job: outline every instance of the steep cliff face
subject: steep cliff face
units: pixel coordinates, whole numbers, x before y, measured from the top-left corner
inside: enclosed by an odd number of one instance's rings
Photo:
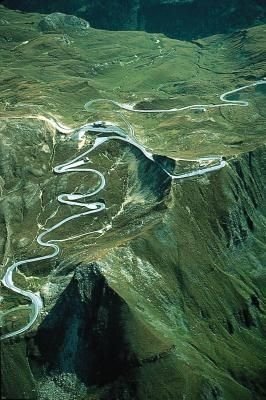
[[[99,170],[106,178],[106,186],[92,200],[105,202],[106,208],[102,213],[74,220],[50,233],[49,240],[60,240],[60,254],[51,260],[26,264],[13,273],[14,283],[19,287],[40,293],[44,307],[32,330],[2,342],[2,397],[47,400],[111,400],[184,399],[199,400],[262,400],[265,396],[264,376],[265,286],[263,267],[265,263],[265,84],[234,93],[229,99],[250,101],[248,107],[222,107],[173,113],[140,114],[118,109],[114,104],[100,102],[83,108],[89,100],[103,98],[133,105],[138,109],[165,109],[193,104],[217,104],[222,93],[263,78],[265,71],[265,26],[259,26],[227,35],[218,35],[191,43],[168,39],[162,35],[137,32],[108,32],[95,30],[82,21],[51,15],[52,29],[43,29],[44,15],[19,13],[0,7],[0,55],[1,77],[0,108],[0,196],[0,252],[2,268],[1,278],[13,261],[43,255],[47,251],[36,243],[37,235],[78,211],[73,206],[58,204],[57,196],[63,193],[88,193],[99,185],[98,176],[78,171],[61,175],[53,173],[53,168],[82,154],[104,133],[90,132],[81,140],[71,139],[54,128],[56,120],[75,128],[89,122],[104,120],[129,132],[129,123],[134,127],[136,140],[154,154],[155,163],[132,144],[114,140],[104,143],[90,154],[89,167]],[[4,288],[1,292],[3,308],[1,327],[3,333],[11,332],[27,323],[32,311],[26,298]],[[228,162],[224,168],[206,175],[182,180],[171,180],[165,169],[178,174],[204,167],[198,157],[212,155],[224,156]]]
[[[230,32],[234,29],[245,28],[255,23],[265,22],[265,5],[263,1],[257,0],[250,1],[230,0],[219,2],[212,0],[131,0],[126,1],[116,0],[110,2],[105,2],[101,0],[92,0],[94,1],[82,0],[77,1],[71,0],[67,2],[59,0],[53,2],[26,0],[4,0],[4,4],[10,7],[22,10],[49,13],[57,11],[76,14],[86,19],[91,23],[93,27],[105,29],[118,30],[145,30],[151,32],[160,32],[172,37],[183,39],[194,39],[200,37],[205,37],[217,33],[223,33]]]

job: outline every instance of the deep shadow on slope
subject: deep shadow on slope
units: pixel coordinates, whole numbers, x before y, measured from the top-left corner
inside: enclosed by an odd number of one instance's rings
[[[107,284],[104,278],[100,273],[96,264],[77,267],[74,277],[48,315],[41,324],[34,339],[30,340],[29,346],[30,350],[29,355],[32,360],[34,369],[44,366],[48,375],[74,374],[87,386],[104,386],[119,380],[120,384],[109,392],[108,397],[113,391],[117,391],[116,395],[121,399],[134,397],[134,385],[130,383],[130,375],[129,366],[135,363],[133,355],[129,352],[123,331],[123,313],[126,306],[119,297]],[[128,397],[121,397],[120,391],[126,384]]]
[[[218,2],[214,0],[199,0],[178,2],[172,1],[164,2],[160,1],[134,0],[122,1],[124,0],[117,0],[110,2],[104,2],[100,0],[89,1],[83,0],[76,1],[74,0],[67,2],[59,0],[53,2],[29,0],[4,0],[3,3],[8,7],[25,11],[31,11],[45,13],[49,13],[58,11],[77,15],[88,20],[93,27],[97,28],[113,30],[145,30],[149,32],[158,32],[163,33],[170,37],[188,40],[220,33],[229,33],[236,29],[246,28],[258,23],[265,22],[265,16],[266,6],[264,0],[226,0],[222,2]]]

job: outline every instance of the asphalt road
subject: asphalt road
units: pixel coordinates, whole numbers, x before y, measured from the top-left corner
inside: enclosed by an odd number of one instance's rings
[[[62,220],[53,226],[47,229],[37,237],[37,241],[40,246],[52,249],[51,253],[47,255],[16,262],[8,267],[2,279],[2,284],[9,289],[29,299],[32,303],[32,312],[30,320],[25,326],[15,331],[2,335],[1,339],[9,338],[23,333],[30,329],[38,317],[43,307],[43,303],[40,294],[18,288],[13,281],[13,273],[17,268],[30,263],[50,259],[58,255],[60,250],[56,242],[62,242],[70,239],[55,239],[46,241],[44,240],[47,235],[66,223],[74,219],[81,218],[101,211],[105,209],[105,204],[102,202],[90,202],[89,198],[100,192],[105,187],[105,179],[103,173],[91,168],[86,168],[86,165],[89,161],[88,155],[98,147],[107,142],[113,140],[117,140],[125,142],[139,149],[150,161],[158,164],[172,180],[184,179],[198,176],[215,171],[225,167],[226,163],[221,157],[205,157],[193,161],[203,162],[206,166],[193,171],[176,175],[173,175],[153,158],[153,154],[137,141],[134,134],[134,129],[125,118],[121,116],[128,128],[128,132],[111,123],[99,121],[87,124],[77,128],[70,128],[58,122],[52,116],[30,115],[24,118],[43,120],[59,132],[63,134],[70,135],[70,139],[78,141],[82,140],[87,132],[94,132],[102,135],[95,138],[93,146],[77,157],[69,161],[54,168],[54,173],[61,174],[75,172],[88,173],[95,174],[99,179],[99,185],[94,191],[86,194],[72,193],[68,194],[64,193],[58,196],[58,201],[62,204],[66,204],[77,207],[81,207],[84,211],[72,215]],[[226,106],[243,106],[247,107],[250,103],[240,100],[227,100],[226,97],[235,93],[257,85],[266,84],[265,78],[252,84],[241,87],[225,93],[220,96],[221,104],[207,104],[192,105],[180,108],[176,108],[165,110],[161,109],[153,110],[139,110],[134,108],[134,105],[122,104],[112,100],[100,99],[92,100],[85,104],[85,109],[89,110],[91,105],[98,102],[110,102],[122,109],[129,111],[143,113],[162,113],[177,112],[185,110],[195,110],[204,111],[210,108],[214,108]],[[20,119],[22,117],[10,117]]]

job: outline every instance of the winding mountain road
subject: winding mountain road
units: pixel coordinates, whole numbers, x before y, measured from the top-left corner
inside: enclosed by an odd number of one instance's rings
[[[29,322],[23,327],[13,332],[7,333],[1,336],[1,340],[21,334],[29,330],[36,320],[43,307],[43,303],[40,294],[18,288],[13,281],[13,274],[15,270],[23,265],[53,258],[58,255],[60,249],[56,242],[61,242],[69,239],[56,239],[45,241],[46,236],[61,226],[74,219],[85,217],[89,215],[97,213],[105,209],[105,202],[89,202],[89,198],[100,192],[105,187],[105,179],[102,173],[94,169],[86,168],[86,165],[89,161],[88,155],[99,146],[111,140],[119,140],[127,143],[139,149],[150,161],[158,164],[171,179],[175,180],[188,178],[198,176],[218,170],[224,167],[227,163],[220,157],[203,157],[195,161],[203,161],[207,166],[193,171],[176,175],[171,174],[167,169],[154,159],[153,154],[142,145],[136,141],[133,128],[126,119],[122,116],[127,125],[129,131],[128,133],[116,125],[105,123],[97,122],[86,124],[78,128],[70,128],[58,122],[52,116],[30,115],[24,118],[43,120],[59,132],[63,134],[68,134],[72,140],[80,141],[87,132],[99,133],[104,136],[97,136],[94,143],[91,148],[87,150],[77,157],[65,163],[55,167],[53,169],[56,174],[61,174],[73,172],[81,172],[95,174],[99,179],[99,186],[93,191],[85,194],[71,193],[70,194],[64,193],[58,196],[59,203],[83,208],[82,212],[69,216],[43,232],[37,238],[37,242],[41,246],[52,250],[50,254],[21,261],[16,262],[8,267],[2,279],[2,284],[9,289],[29,299],[32,304],[32,313]],[[92,104],[99,102],[110,102],[122,109],[129,111],[141,113],[164,113],[177,112],[185,110],[199,110],[203,111],[209,108],[216,108],[226,106],[248,106],[249,102],[240,100],[227,100],[226,97],[235,93],[257,85],[266,84],[266,80],[263,79],[256,82],[225,93],[220,96],[221,104],[206,104],[192,105],[180,108],[151,110],[142,110],[134,109],[134,105],[125,105],[112,100],[98,99],[90,101],[85,104],[85,109],[88,110]],[[20,117],[7,117],[7,119],[12,118],[22,119]],[[215,165],[208,166],[209,164],[215,162]]]

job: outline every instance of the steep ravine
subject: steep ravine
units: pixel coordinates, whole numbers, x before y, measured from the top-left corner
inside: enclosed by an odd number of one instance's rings
[[[261,148],[229,160],[229,165],[222,170],[201,178],[172,184],[171,192],[165,198],[165,208],[157,222],[140,231],[137,236],[109,250],[105,257],[93,263],[79,265],[72,279],[34,334],[27,335],[27,355],[39,394],[38,398],[56,400],[60,398],[69,399],[172,399],[177,398],[218,400],[253,399],[262,400],[266,394],[263,379],[265,370],[263,336],[265,332],[265,311],[263,305],[263,278],[262,267],[265,263],[263,228],[265,221],[263,202],[265,192],[265,148]],[[12,345],[7,341],[3,347],[7,349]],[[86,385],[90,394],[86,398]],[[24,387],[30,387],[30,382],[26,382]],[[18,338],[14,341],[20,343],[22,339]]]

